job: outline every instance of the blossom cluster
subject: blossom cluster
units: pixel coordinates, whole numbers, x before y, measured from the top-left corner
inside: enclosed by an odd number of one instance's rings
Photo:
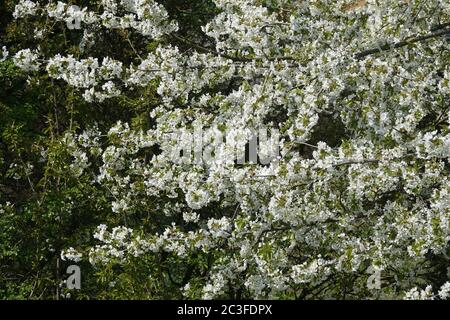
[[[47,5],[41,7],[38,2],[27,0],[20,0],[16,6],[13,15],[15,19],[20,18],[37,15],[46,16],[57,21],[62,21],[66,23],[68,29],[82,29],[82,24],[89,25],[100,25],[106,28],[117,29],[133,29],[145,36],[157,38],[163,35],[177,30],[177,24],[169,20],[167,11],[159,4],[152,0],[123,0],[119,1],[109,0],[102,1],[104,11],[99,13],[67,3],[59,1],[57,3],[51,2]]]

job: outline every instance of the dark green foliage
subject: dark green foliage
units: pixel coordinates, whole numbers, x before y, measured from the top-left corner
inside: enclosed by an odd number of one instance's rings
[[[139,92],[129,92],[125,98],[119,98],[92,106],[83,101],[79,92],[61,82],[50,79],[44,72],[34,74],[32,78],[22,72],[14,66],[10,58],[0,64],[0,204],[11,203],[0,215],[0,299],[57,299],[62,291],[59,285],[65,275],[66,263],[58,261],[61,250],[79,244],[93,243],[92,234],[98,224],[105,222],[114,225],[122,224],[122,217],[111,215],[110,196],[106,190],[87,179],[74,179],[67,174],[68,152],[58,141],[66,132],[78,131],[97,124],[100,130],[108,128],[118,120],[130,122],[134,127],[144,129],[150,126],[148,112],[158,103],[153,83]],[[109,56],[127,63],[138,62],[137,54],[156,47],[158,43],[122,30],[96,30],[96,45],[81,53],[78,45],[83,32],[67,30],[61,22],[51,27],[52,33],[44,33],[44,41],[34,39],[34,30],[39,27],[49,27],[49,21],[31,17],[18,21],[12,19],[12,12],[17,1],[8,0],[0,2],[0,49],[4,44],[12,52],[28,47],[36,47],[38,43],[42,52],[47,56],[57,54],[72,54],[78,58],[90,56],[102,57]],[[167,296],[153,296],[157,288],[162,286],[169,287],[172,280],[163,275],[164,270],[177,263],[172,261],[150,261],[144,260],[123,267],[139,269],[134,272],[123,272],[116,280],[117,271],[95,275],[96,271],[87,263],[83,263],[83,291],[74,298],[172,298],[181,296],[179,291],[167,292]],[[169,0],[161,2],[181,26],[179,34],[187,38],[198,38],[201,28],[216,12],[211,0],[191,1]],[[74,1],[79,5],[97,9],[101,1]],[[160,270],[151,270],[153,274],[161,274],[160,278],[152,279],[144,277],[156,264]],[[129,283],[141,283],[140,289],[130,289]],[[49,150],[44,159],[42,152],[45,148]],[[173,278],[182,278],[183,270]],[[130,274],[135,274],[136,278],[129,278]],[[185,267],[179,262],[181,271]],[[117,284],[112,288],[111,281]]]

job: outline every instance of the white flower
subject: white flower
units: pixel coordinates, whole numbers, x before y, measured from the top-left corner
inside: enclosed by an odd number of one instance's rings
[[[199,209],[203,207],[210,201],[210,197],[208,192],[205,190],[200,189],[198,190],[190,190],[186,195],[186,201],[190,208],[195,209]]]
[[[72,261],[77,262],[81,261],[82,255],[82,254],[78,252],[78,251],[71,247],[66,250],[63,250],[61,253],[61,260],[65,261],[68,260]]]
[[[93,236],[94,238],[99,240],[103,242],[107,242],[109,237],[109,234],[107,230],[107,226],[103,224],[100,224],[97,228],[97,229]]]
[[[404,300],[419,300],[420,298],[420,293],[417,287],[414,287],[405,293]]]
[[[252,291],[255,296],[257,297],[262,295],[263,291],[266,287],[266,284],[263,277],[259,275],[251,275],[245,282],[244,284],[248,289]]]
[[[65,12],[66,8],[66,4],[60,1],[58,1],[56,5],[54,3],[50,3],[46,9],[47,9],[47,13],[49,17],[59,19],[63,19]]]
[[[39,57],[37,53],[38,52],[34,52],[29,49],[23,49],[16,53],[13,59],[16,66],[25,71],[35,71],[39,70],[39,67],[41,63],[38,61]]]
[[[450,282],[447,281],[444,285],[443,284],[438,292],[439,297],[443,300],[445,300],[449,298],[450,296]]]
[[[38,8],[38,4],[32,1],[26,0],[20,0],[18,4],[15,7],[15,9],[13,13],[13,17],[16,19],[24,17],[28,15],[34,15],[36,12]]]
[[[70,164],[70,169],[71,169],[74,176],[77,177],[81,176],[86,168],[88,168],[90,164],[89,163],[88,158],[86,153],[80,150],[75,150],[72,155],[74,159],[72,164]]]
[[[125,211],[129,208],[127,201],[125,199],[121,199],[112,202],[112,211],[117,213]]]
[[[189,211],[191,212],[184,212],[183,214],[183,218],[187,223],[192,222],[196,223],[197,222],[199,221],[200,215],[197,213],[193,211]]]
[[[223,217],[220,219],[209,219],[207,223],[208,229],[211,234],[214,238],[225,238],[229,237],[230,233],[231,225],[229,220],[227,217]]]
[[[83,99],[87,102],[92,103],[95,99],[96,93],[94,88],[89,88],[91,89],[86,89],[82,95]]]
[[[413,288],[406,292],[404,298],[406,300],[433,300],[434,296],[432,291],[432,287],[433,286],[429,285],[424,289],[426,290],[420,290],[416,287]]]
[[[43,38],[44,34],[44,30],[42,29],[38,29],[37,27],[34,31],[34,38],[38,40],[44,39]]]
[[[131,234],[133,230],[132,229],[121,226],[120,227],[116,227],[112,229],[111,235],[111,239],[112,239],[119,242],[119,243],[123,243],[126,238]]]
[[[5,45],[4,47],[3,45],[2,50],[2,57],[0,58],[0,62],[2,62],[6,60],[9,55],[9,53]]]

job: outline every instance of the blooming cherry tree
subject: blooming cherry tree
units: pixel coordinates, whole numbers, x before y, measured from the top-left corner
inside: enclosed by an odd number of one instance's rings
[[[69,131],[59,138],[72,157],[67,170],[76,178],[85,177],[105,193],[111,204],[111,215],[120,217],[120,225],[101,224],[93,236],[98,242],[63,251],[64,259],[86,259],[98,270],[115,264],[125,267],[146,264],[150,279],[155,265],[167,263],[167,279],[187,298],[423,298],[448,298],[448,279],[450,228],[450,52],[446,34],[450,33],[450,2],[441,0],[367,1],[339,0],[213,0],[218,13],[202,27],[203,39],[183,36],[161,0],[104,0],[94,9],[57,1],[19,1],[14,12],[14,19],[45,18],[83,35],[79,45],[86,43],[86,33],[95,30],[124,30],[154,44],[138,51],[129,40],[135,56],[122,61],[113,56],[78,56],[62,53],[47,56],[38,46],[11,53],[16,66],[32,75],[44,72],[55,81],[64,82],[93,107],[98,103],[152,91],[155,103],[150,104],[145,93],[139,103],[145,106],[151,126],[144,131],[120,120],[105,133],[95,127]],[[265,146],[256,142],[261,152],[275,143],[280,152],[267,163],[240,161],[236,149],[245,150],[262,127],[278,133],[277,140]],[[192,150],[182,149],[187,160],[199,155],[200,161],[174,161],[174,149],[191,140]],[[194,148],[198,141],[213,157],[205,157],[205,149]],[[211,142],[222,133],[219,143]]]

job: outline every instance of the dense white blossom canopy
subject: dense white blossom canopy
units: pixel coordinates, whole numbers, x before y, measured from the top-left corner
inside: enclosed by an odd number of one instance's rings
[[[112,213],[126,216],[136,211],[150,210],[149,215],[164,214],[168,219],[163,232],[142,233],[135,227],[100,225],[94,236],[99,244],[91,248],[69,249],[62,254],[67,259],[87,259],[96,267],[113,262],[123,264],[133,258],[165,252],[187,261],[198,255],[209,255],[211,259],[208,273],[179,287],[187,297],[220,298],[231,288],[245,291],[253,298],[274,298],[288,295],[299,298],[334,298],[338,290],[347,290],[348,297],[371,298],[448,298],[450,289],[448,282],[440,288],[431,288],[421,281],[421,274],[433,272],[430,256],[439,256],[449,261],[450,221],[450,50],[445,34],[450,33],[450,2],[446,0],[363,1],[359,6],[348,0],[213,0],[221,12],[202,28],[213,44],[192,43],[189,52],[164,41],[144,55],[136,56],[133,62],[118,61],[110,57],[43,56],[37,46],[11,54],[17,66],[29,72],[46,71],[51,78],[65,82],[91,103],[125,95],[155,84],[160,103],[148,110],[155,126],[146,132],[133,130],[128,123],[119,122],[107,132],[101,132],[95,127],[77,134],[67,133],[61,141],[71,151],[74,160],[68,168],[74,176],[90,175],[93,182],[110,190]],[[61,2],[41,5],[36,1],[23,0],[17,5],[14,15],[18,20],[33,15],[46,16],[82,33],[85,28],[127,29],[152,39],[177,37],[178,24],[171,20],[163,5],[151,0],[105,0],[97,13]],[[236,148],[245,148],[253,132],[262,128],[277,130],[280,154],[267,164],[251,163],[237,164]],[[204,128],[203,142],[206,146],[220,132],[227,132],[227,139],[214,147],[214,160],[173,162],[173,149],[182,141],[187,141],[196,128]],[[161,151],[148,160],[140,151],[156,146]],[[170,132],[178,132],[181,140],[167,138]],[[353,282],[345,287],[344,280],[350,277]],[[3,60],[8,57],[7,49],[3,48]]]

